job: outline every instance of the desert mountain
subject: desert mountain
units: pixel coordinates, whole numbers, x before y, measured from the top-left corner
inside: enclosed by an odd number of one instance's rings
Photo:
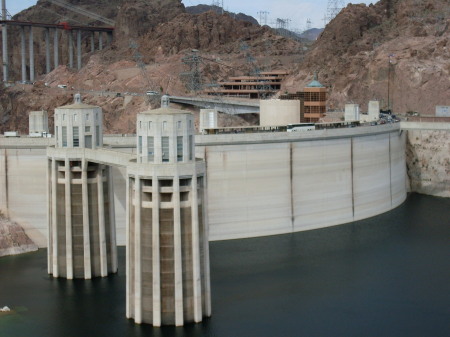
[[[176,95],[190,95],[179,75],[189,70],[181,59],[196,48],[202,57],[201,67],[203,83],[212,83],[234,75],[248,74],[256,70],[285,69],[291,74],[285,81],[282,91],[300,91],[311,79],[314,71],[319,71],[319,80],[330,88],[330,108],[342,109],[345,102],[359,102],[363,111],[369,99],[378,98],[387,106],[388,74],[390,91],[390,106],[397,112],[416,111],[422,114],[433,114],[435,105],[450,105],[449,25],[450,7],[448,0],[382,0],[374,5],[348,5],[335,19],[330,22],[312,46],[274,34],[271,29],[209,11],[198,14],[188,14],[180,0],[98,0],[95,6],[89,0],[70,0],[73,4],[116,20],[114,43],[103,50],[90,53],[88,39],[83,39],[84,50],[83,67],[80,71],[67,68],[67,47],[62,47],[60,66],[49,74],[39,76],[42,83],[34,86],[20,85],[7,89],[0,89],[0,131],[9,130],[27,131],[27,113],[32,110],[45,109],[52,115],[54,107],[71,101],[71,93],[81,91],[87,102],[102,106],[105,112],[106,132],[134,133],[135,113],[149,108],[144,96],[117,97],[112,94],[98,94],[98,92],[142,93],[150,89]],[[43,22],[54,22],[76,20],[85,24],[99,24],[40,0],[37,5],[19,14],[16,19]],[[44,37],[36,33],[35,44],[38,60],[36,74],[43,74]],[[20,81],[20,57],[12,58],[11,77]],[[11,55],[20,55],[18,34],[11,34],[16,38]],[[55,88],[60,82],[75,90],[66,91]]]

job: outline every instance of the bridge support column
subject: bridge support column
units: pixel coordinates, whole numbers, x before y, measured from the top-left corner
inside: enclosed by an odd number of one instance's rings
[[[22,83],[25,83],[27,79],[26,64],[26,49],[25,30],[25,26],[20,26],[21,34],[21,69],[22,75],[21,80],[22,78]]]
[[[112,44],[113,34],[112,32],[107,32],[107,41],[108,45],[111,45]]]
[[[98,32],[99,36],[99,50],[102,50],[103,48],[103,36],[101,31]]]
[[[59,57],[58,40],[58,30],[56,27],[54,30],[54,66],[55,70],[59,65]]]
[[[8,81],[9,64],[8,51],[7,27],[7,26],[8,25],[4,24],[2,26],[2,49],[3,69],[3,81],[6,82]],[[6,13],[4,13],[3,21],[4,20],[6,20]]]
[[[33,27],[30,26],[29,39],[29,47],[30,61],[29,65],[30,69],[30,82],[34,82],[35,78],[34,63],[34,44],[33,31]]]
[[[95,32],[92,31],[90,36],[91,52],[93,53],[95,50]]]
[[[47,28],[45,30],[45,39],[46,57],[46,73],[50,73],[51,69],[50,54],[50,40],[49,42],[50,36],[50,30],[51,29]]]
[[[77,33],[77,68],[78,70],[81,69],[82,64],[81,43],[81,30],[78,30]]]
[[[68,31],[67,32],[68,36],[69,52],[69,67],[72,68],[73,68],[73,35],[71,30],[70,30]]]

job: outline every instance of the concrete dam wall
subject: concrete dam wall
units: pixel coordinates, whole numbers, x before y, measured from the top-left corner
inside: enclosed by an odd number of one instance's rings
[[[209,219],[211,240],[221,240],[287,233],[341,224],[383,213],[401,204],[406,198],[405,132],[401,133],[398,125],[285,133],[266,133],[196,136],[196,155],[206,159],[207,171],[207,215]],[[49,140],[29,139],[0,139],[0,210],[22,225],[31,239],[41,247],[45,247],[47,243],[47,160],[45,147]],[[118,245],[125,245],[125,168],[114,168],[115,207]],[[111,143],[129,152],[136,140],[117,137],[110,139]]]
[[[400,134],[397,126],[316,131],[299,133],[199,136],[196,142],[199,146],[197,155],[205,158],[207,163],[208,207],[211,240],[232,239],[286,233],[335,225],[362,219],[385,212],[398,206],[406,199],[405,135]]]

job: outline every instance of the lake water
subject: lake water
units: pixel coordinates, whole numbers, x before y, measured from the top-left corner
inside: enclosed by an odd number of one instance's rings
[[[365,220],[329,228],[292,234],[251,239],[214,242],[210,243],[212,302],[213,316],[200,324],[193,324],[178,328],[172,327],[156,328],[146,325],[136,325],[125,317],[125,248],[119,247],[119,274],[106,278],[87,281],[55,279],[47,275],[46,250],[17,256],[0,258],[0,307],[6,305],[15,310],[13,314],[0,314],[0,337],[141,336],[213,336],[218,337],[259,336],[396,336],[450,336],[450,199],[411,194],[403,205],[393,211]]]

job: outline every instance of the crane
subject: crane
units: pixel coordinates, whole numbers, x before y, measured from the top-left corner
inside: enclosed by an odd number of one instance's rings
[[[113,26],[115,25],[115,21],[104,17],[97,14],[89,11],[85,9],[78,7],[64,1],[60,0],[47,0],[47,1],[77,13],[91,18],[100,21],[109,25]]]

